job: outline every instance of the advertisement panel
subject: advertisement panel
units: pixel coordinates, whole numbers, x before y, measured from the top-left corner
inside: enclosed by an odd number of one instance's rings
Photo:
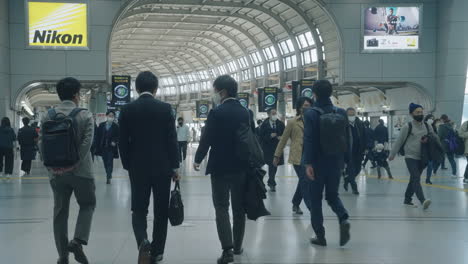
[[[265,112],[269,109],[275,109],[277,108],[278,94],[278,89],[275,87],[265,87],[264,89],[263,87],[262,105],[263,110],[259,112]]]
[[[84,3],[65,3],[43,2],[28,2],[28,42],[30,47],[71,47],[88,48],[88,30],[87,5]]]
[[[238,94],[237,98],[242,106],[248,109],[249,107],[250,94],[248,93],[238,93]]]
[[[382,6],[378,7],[369,7],[364,10],[363,21],[363,50],[366,51],[418,51],[420,46],[419,44],[420,36],[420,27],[422,6]]]
[[[131,99],[130,93],[131,85],[131,77],[127,76],[113,75],[112,78],[112,88],[111,107],[119,107],[129,103]]]
[[[201,100],[196,102],[196,114],[197,118],[201,119],[205,119],[208,117],[210,106],[210,101],[206,100]]]

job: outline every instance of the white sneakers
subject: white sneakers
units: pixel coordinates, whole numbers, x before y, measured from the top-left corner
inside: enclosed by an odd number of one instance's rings
[[[429,199],[426,199],[423,203],[423,210],[427,210],[431,204],[433,202]]]

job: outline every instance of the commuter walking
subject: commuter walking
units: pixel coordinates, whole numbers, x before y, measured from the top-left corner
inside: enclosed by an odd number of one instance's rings
[[[362,121],[356,116],[356,112],[354,108],[348,108],[346,111],[348,117],[349,125],[351,148],[350,147],[351,152],[349,155],[349,160],[347,161],[346,176],[344,180],[344,188],[347,192],[350,184],[354,195],[359,195],[358,187],[356,181],[356,177],[360,174],[365,151],[367,147],[367,142],[364,125]]]
[[[278,119],[277,110],[275,109],[267,109],[268,119],[263,122],[260,129],[260,140],[262,147],[266,164],[268,165],[268,174],[269,178],[267,183],[269,187],[271,192],[276,192],[276,179],[277,167],[273,165],[274,155],[282,135],[285,129],[284,123]],[[285,156],[281,155],[280,160],[277,165],[284,165],[284,157]]]
[[[439,118],[438,118],[434,120],[434,123],[433,128],[435,129],[434,131],[438,136],[439,132],[439,128],[443,123],[441,119]],[[445,155],[445,153],[442,161],[439,165],[440,169],[445,170],[447,170],[445,162],[446,160]]]
[[[206,170],[206,175],[211,174],[212,196],[213,202],[216,213],[216,222],[219,238],[223,252],[221,256],[217,261],[218,264],[232,263],[234,254],[238,255],[242,254],[243,250],[242,246],[244,236],[246,219],[244,205],[244,196],[246,189],[248,164],[244,164],[241,158],[237,154],[237,143],[239,140],[236,131],[238,131],[242,125],[250,125],[249,120],[249,112],[241,105],[237,99],[238,84],[233,78],[227,75],[224,75],[217,78],[213,84],[213,101],[218,106],[209,113],[207,121],[205,133],[203,134],[195,156],[194,169],[198,172],[201,163],[210,149],[209,159]],[[231,227],[229,212],[229,208],[230,200],[232,205],[233,219],[233,226]]]
[[[385,149],[385,145],[378,143],[375,147],[373,155],[373,158],[374,156],[377,167],[378,179],[381,179],[382,174],[381,169],[382,171],[382,168],[386,170],[388,175],[389,179],[393,179],[393,177],[387,160],[389,156],[389,151]]]
[[[397,153],[404,154],[407,167],[410,174],[410,179],[405,194],[404,204],[413,207],[417,207],[412,201],[413,196],[415,193],[425,211],[431,204],[431,200],[425,198],[421,184],[421,175],[425,166],[423,163],[421,154],[422,144],[427,143],[427,135],[433,133],[432,127],[423,122],[424,118],[423,107],[417,104],[411,103],[409,106],[409,112],[413,120],[404,126],[403,127],[400,134],[391,151],[389,159],[390,161],[394,160]]]
[[[457,164],[455,160],[455,155],[454,150],[450,148],[450,143],[455,140],[456,132],[453,126],[452,122],[447,115],[443,114],[440,119],[441,119],[442,123],[439,127],[438,130],[438,134],[447,158],[448,159],[452,169],[452,176],[453,178],[457,178]]]
[[[364,123],[365,131],[364,130],[366,137],[365,136],[366,143],[365,158],[363,163],[362,166],[364,169],[366,166],[368,161],[371,161],[372,167],[370,168],[375,168],[376,166],[376,162],[374,161],[373,152],[375,145],[375,140],[374,131],[370,126],[370,122],[366,120],[366,121],[362,122]]]
[[[426,172],[426,184],[432,185],[432,183],[431,178],[434,173],[434,176],[437,172],[440,165],[439,162],[438,162],[434,160],[429,160],[427,165]],[[435,134],[437,134],[437,129],[435,125],[435,119],[433,115],[431,114],[430,114],[426,116],[424,120],[427,124],[431,126]]]
[[[139,74],[136,79],[136,89],[139,95],[138,99],[124,106],[121,111],[119,119],[120,132],[119,137],[119,147],[123,168],[129,172],[131,191],[132,224],[139,252],[138,264],[156,263],[162,261],[164,255],[168,224],[168,212],[171,183],[171,176],[173,181],[179,181],[180,177],[178,173],[179,161],[176,127],[172,107],[168,104],[154,98],[158,87],[158,78],[152,73],[147,71]],[[153,227],[152,243],[150,244],[147,238],[147,217],[151,194],[153,193],[154,218]]]
[[[70,252],[74,254],[76,261],[85,264],[89,263],[83,249],[83,245],[88,245],[93,215],[96,205],[95,186],[90,149],[92,144],[94,132],[94,121],[91,113],[84,109],[76,108],[79,104],[81,84],[78,80],[69,77],[61,80],[57,83],[56,89],[61,102],[56,108],[51,109],[41,122],[42,126],[40,131],[39,146],[45,165],[50,170],[50,182],[54,197],[54,214],[53,221],[55,242],[59,255],[58,264],[69,264],[68,257]],[[74,193],[79,207],[79,211],[73,240],[68,241],[68,222],[71,194]],[[68,132],[58,135],[54,132],[58,126],[62,130],[65,124],[72,124]],[[64,142],[71,142],[67,146]]]
[[[186,160],[188,143],[190,139],[190,131],[189,127],[185,124],[184,125],[184,120],[182,117],[178,118],[177,135],[179,150],[179,159],[181,162]]]
[[[109,110],[106,115],[107,116],[107,120],[99,125],[96,136],[96,155],[102,157],[104,167],[106,172],[107,184],[111,184],[112,175],[113,171],[114,160],[119,158],[118,146],[119,138],[119,126],[115,122],[115,112]]]
[[[465,149],[465,156],[468,162],[468,121],[465,121],[460,128],[458,132],[460,137],[464,139]],[[462,181],[466,184],[468,184],[468,163],[467,163],[464,174],[464,181]]]
[[[24,126],[19,130],[18,135],[18,142],[20,146],[20,151],[22,163],[21,166],[21,170],[27,175],[29,175],[31,171],[32,160],[35,160],[37,148],[38,135],[34,127],[29,126],[30,120],[28,117],[24,117],[22,120]]]
[[[329,205],[338,218],[340,229],[340,246],[347,244],[350,239],[350,224],[348,220],[349,216],[347,211],[344,207],[338,192],[340,180],[344,166],[345,155],[349,152],[349,140],[347,135],[348,123],[345,110],[333,106],[330,98],[333,92],[332,84],[326,80],[318,80],[313,87],[313,93],[316,100],[313,109],[304,113],[304,146],[303,163],[305,166],[307,178],[302,185],[302,191],[306,204],[310,211],[312,227],[317,237],[310,240],[313,245],[326,246],[325,229],[323,225],[322,198],[325,189],[325,197]]]
[[[303,181],[304,173],[304,167],[301,165],[302,161],[304,129],[303,113],[314,104],[311,98],[306,97],[302,97],[297,100],[296,110],[297,112],[295,118],[289,121],[278,145],[276,149],[273,165],[278,166],[285,147],[288,141],[291,140],[289,159],[289,163],[292,164],[299,180],[292,200],[293,206],[293,213],[301,215],[304,214],[300,208],[300,205],[303,199],[301,188],[301,182]]]
[[[14,161],[14,155],[15,141],[17,140],[16,135],[14,131],[11,127],[10,119],[8,117],[4,117],[1,121],[0,130],[0,172],[3,172],[6,178],[10,179],[13,173]]]
[[[380,119],[379,118],[379,123],[375,129],[374,130],[374,135],[376,143],[385,144],[383,145],[388,144],[389,140],[389,136],[388,129],[385,125],[385,124],[384,120]]]

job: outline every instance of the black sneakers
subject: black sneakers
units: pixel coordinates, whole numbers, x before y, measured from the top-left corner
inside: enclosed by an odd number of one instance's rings
[[[88,260],[83,250],[83,248],[81,244],[75,240],[71,240],[68,246],[68,248],[69,252],[73,253],[76,261],[82,264],[89,264]]]
[[[310,239],[310,243],[313,245],[316,245],[325,247],[327,246],[327,242],[325,238],[319,238],[318,237]]]
[[[345,245],[349,242],[350,238],[350,224],[348,220],[345,220],[340,223],[340,246],[344,246]]]
[[[300,215],[303,215],[303,211],[301,210],[299,206],[293,206],[293,213]]]
[[[234,254],[232,249],[230,250],[224,250],[220,258],[218,258],[217,263],[218,264],[226,264],[234,262]]]

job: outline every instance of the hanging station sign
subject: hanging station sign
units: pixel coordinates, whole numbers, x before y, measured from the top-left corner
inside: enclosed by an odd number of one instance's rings
[[[112,93],[111,104],[109,104],[113,107],[119,107],[129,103],[131,99],[130,93],[131,81],[131,77],[129,76],[125,76],[113,75],[112,78]]]
[[[238,94],[237,98],[241,105],[247,109],[249,108],[249,104],[250,94],[248,93],[238,93]]]
[[[278,88],[274,87],[266,87],[264,88],[258,89],[259,103],[259,112],[265,112],[269,109],[275,109],[277,108],[278,94]]]
[[[197,118],[201,119],[205,119],[208,117],[210,105],[210,101],[206,100],[201,100],[196,102],[196,114]]]
[[[83,3],[66,3],[44,2],[28,2],[28,41],[29,47],[41,47],[64,48],[88,48],[88,27],[87,4]]]

